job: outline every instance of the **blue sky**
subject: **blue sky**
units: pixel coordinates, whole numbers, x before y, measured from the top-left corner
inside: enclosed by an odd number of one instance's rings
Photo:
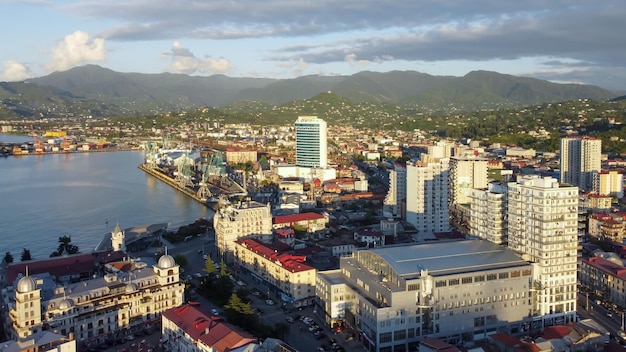
[[[614,90],[626,90],[626,1],[500,0],[228,0],[109,0],[105,1],[37,0],[0,0],[3,28],[0,32],[0,81],[17,81],[88,64],[95,64],[120,72],[158,73],[167,72],[201,75],[223,74],[236,77],[290,78],[306,75],[348,75],[366,70],[373,71],[412,70],[435,75],[461,76],[475,70],[485,70],[562,82],[595,84]]]

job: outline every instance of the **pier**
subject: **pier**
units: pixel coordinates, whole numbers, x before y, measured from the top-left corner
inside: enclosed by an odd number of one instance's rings
[[[168,174],[168,172],[159,167],[149,167],[145,164],[140,164],[138,168],[164,182],[177,190],[182,192],[193,199],[205,205],[212,207],[216,205],[220,196],[224,196],[245,195],[246,193],[244,189],[235,182],[225,177],[225,181],[216,182],[207,184],[211,196],[207,198],[201,198],[198,194],[199,185],[183,185],[174,178]]]

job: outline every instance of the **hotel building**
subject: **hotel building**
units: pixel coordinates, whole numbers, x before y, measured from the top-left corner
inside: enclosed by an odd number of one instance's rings
[[[396,164],[392,170],[389,170],[389,189],[384,201],[383,215],[388,217],[397,218],[402,217],[402,205],[406,200],[406,182],[407,180],[406,165]]]
[[[470,203],[470,216],[468,224],[469,225],[470,235],[482,239],[498,244],[507,244],[507,238],[506,214],[507,208],[507,185],[499,183],[490,183],[487,189],[475,189],[471,190]]]
[[[325,121],[314,116],[300,116],[295,123],[296,143],[296,166],[311,168],[326,168],[328,163],[327,154],[327,125]]]

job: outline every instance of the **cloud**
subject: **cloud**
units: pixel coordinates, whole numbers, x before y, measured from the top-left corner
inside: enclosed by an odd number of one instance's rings
[[[21,81],[30,78],[35,77],[35,74],[24,64],[19,62],[13,61],[7,61],[3,63],[4,65],[4,70],[2,73],[2,81]]]
[[[191,74],[196,73],[210,74],[213,73],[229,73],[232,69],[230,61],[223,57],[215,58],[206,55],[204,58],[197,58],[189,49],[184,47],[179,42],[175,42],[169,52],[163,53],[163,57],[171,57],[170,66],[170,70],[177,73]]]
[[[360,66],[367,66],[369,65],[369,61],[367,60],[357,60],[356,57],[357,57],[356,54],[352,53],[345,56],[344,59],[351,67]]]
[[[107,60],[106,51],[104,45],[104,39],[100,38],[90,39],[88,33],[81,31],[77,31],[64,37],[54,48],[50,49],[51,58],[49,62],[45,65],[45,69],[49,72],[58,71],[63,71],[79,65],[91,62],[102,62]]]

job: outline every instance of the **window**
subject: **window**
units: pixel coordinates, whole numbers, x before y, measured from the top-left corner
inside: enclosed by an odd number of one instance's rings
[[[379,339],[379,341],[382,345],[382,343],[388,343],[392,341],[392,336],[391,332],[387,332],[385,333],[381,333]]]
[[[495,280],[497,279],[497,275],[495,274],[488,274],[487,276],[487,280],[490,281]]]
[[[397,341],[406,339],[406,330],[399,330],[394,332],[394,341]]]

